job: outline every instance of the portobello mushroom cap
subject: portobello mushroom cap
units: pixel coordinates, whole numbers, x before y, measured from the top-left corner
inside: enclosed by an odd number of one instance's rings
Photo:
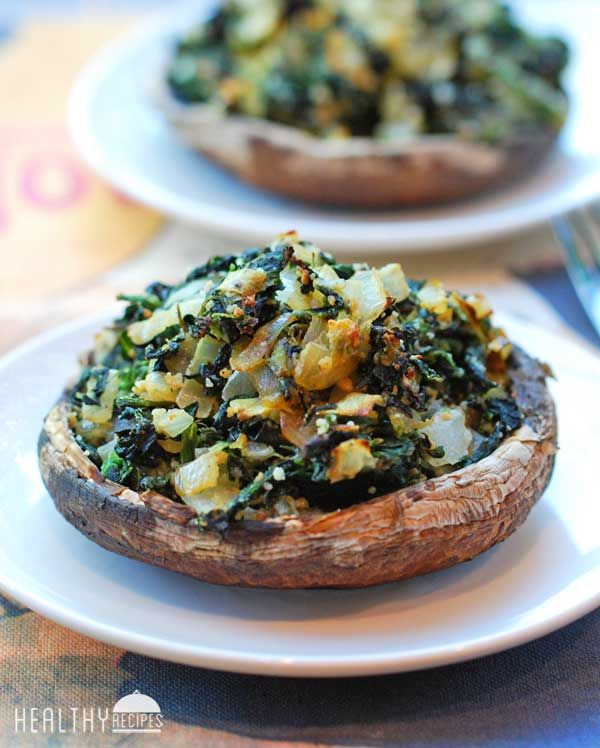
[[[425,135],[407,141],[387,142],[356,136],[343,140],[323,140],[288,125],[239,115],[221,115],[208,105],[179,103],[167,90],[157,94],[158,103],[166,118],[182,140],[208,158],[256,187],[291,198],[323,204],[376,208],[431,205],[458,200],[500,187],[527,173],[542,160],[557,138],[558,130],[540,128],[536,133],[521,134],[495,145],[472,141],[452,135]]]
[[[554,403],[546,386],[544,368],[516,346],[508,366],[518,402],[524,413],[524,424],[485,459],[451,473],[329,513],[311,511],[300,515],[257,521],[234,521],[224,533],[202,530],[194,524],[195,510],[150,490],[141,494],[105,479],[78,446],[67,423],[69,403],[64,396],[47,416],[39,441],[39,459],[43,480],[61,514],[82,533],[105,549],[213,583],[268,588],[362,587],[407,578],[449,567],[474,557],[508,537],[522,523],[550,481],[556,449],[557,429]]]

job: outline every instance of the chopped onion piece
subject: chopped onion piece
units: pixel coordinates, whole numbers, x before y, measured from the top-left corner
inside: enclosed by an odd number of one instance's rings
[[[343,442],[333,449],[331,453],[331,463],[327,473],[327,478],[332,484],[343,480],[354,478],[362,470],[375,468],[377,461],[372,455],[367,441],[363,439],[350,439]]]
[[[211,415],[213,411],[217,409],[217,398],[206,395],[198,399],[197,406],[195,414],[196,418],[201,419],[207,418]]]
[[[184,465],[177,469],[174,476],[174,486],[177,493],[187,505],[191,506],[201,513],[205,513],[215,509],[225,509],[238,493],[239,489],[229,478],[227,474],[227,466],[228,454],[221,449],[213,447],[199,455],[195,460]]]
[[[360,416],[365,417],[370,415],[375,407],[384,404],[384,399],[382,395],[368,394],[352,392],[342,398],[330,409],[321,412],[330,412],[344,416]]]
[[[143,380],[138,380],[133,387],[132,391],[139,396],[152,402],[162,403],[163,402],[176,402],[177,394],[183,384],[183,379],[181,374],[174,374],[154,371],[150,371]]]
[[[197,345],[197,340],[187,335],[173,354],[166,357],[164,361],[166,368],[171,372],[176,373],[186,371],[194,355]]]
[[[264,286],[267,276],[266,272],[259,268],[254,268],[249,267],[229,272],[219,286],[217,290],[227,293],[235,294],[244,297],[258,293]]]
[[[269,398],[275,397],[280,394],[281,390],[280,382],[269,366],[266,364],[261,367],[252,370],[249,375],[259,396]]]
[[[476,319],[479,320],[488,317],[492,314],[492,309],[490,303],[484,295],[480,293],[477,293],[470,295],[464,301],[472,310]]]
[[[179,323],[179,319],[189,314],[194,316],[198,315],[201,310],[205,297],[202,293],[199,295],[180,304],[175,305],[167,309],[160,309],[155,311],[151,316],[146,319],[132,323],[127,329],[129,337],[135,345],[142,345],[147,343],[168,328]]]
[[[348,376],[354,371],[361,357],[362,338],[357,324],[349,318],[345,318],[337,320],[328,320],[325,332],[321,333],[317,339],[305,344],[298,358],[294,372],[294,379],[298,385],[308,390],[320,390],[333,386],[338,380]]]
[[[258,4],[253,0],[236,0],[236,12],[228,30],[228,41],[235,49],[246,50],[254,48],[262,42],[276,30],[281,17],[281,6],[277,0],[263,0]]]
[[[427,283],[419,290],[418,294],[419,302],[429,311],[439,317],[444,317],[451,313],[449,306],[449,302],[445,288],[437,282],[433,281]]]
[[[222,392],[222,397],[223,401],[227,402],[233,399],[245,396],[254,396],[257,394],[255,386],[251,378],[247,373],[236,370],[228,380]]]
[[[94,359],[95,363],[101,364],[108,355],[114,348],[118,342],[119,334],[117,331],[109,328],[104,328],[94,336]]]
[[[195,420],[184,410],[177,408],[166,409],[162,408],[152,409],[152,418],[154,427],[157,433],[173,438],[179,435],[189,427]]]
[[[158,439],[157,441],[161,448],[170,454],[179,454],[182,448],[182,444],[181,440],[172,439],[171,437],[166,439]]]
[[[194,460],[183,465],[176,470],[174,477],[174,487],[178,495],[185,500],[207,489],[215,487],[218,483],[220,465],[227,461],[227,453],[220,451],[206,451]]]
[[[314,268],[323,266],[319,249],[313,244],[309,242],[304,242],[301,244],[296,241],[293,244],[294,254],[298,259]]]
[[[273,447],[265,443],[248,441],[247,445],[242,450],[244,456],[252,462],[262,462],[270,458],[275,452]]]
[[[280,426],[283,437],[292,444],[303,449],[310,439],[314,438],[317,434],[316,426],[314,422],[310,422],[309,424],[305,424],[303,420],[303,413],[299,412],[294,412],[282,411],[280,417]]]
[[[239,488],[233,485],[219,485],[213,488],[210,488],[196,494],[186,497],[182,497],[184,502],[195,509],[200,514],[205,514],[214,510],[226,510],[228,506],[235,498],[239,492]]]
[[[165,302],[164,307],[167,309],[176,305],[194,298],[200,297],[204,299],[214,282],[203,278],[192,281],[175,290],[170,293]]]
[[[118,371],[110,369],[105,384],[104,390],[100,396],[98,405],[83,403],[81,410],[82,418],[96,424],[101,424],[106,423],[111,420],[113,413],[114,402],[118,393],[119,381]],[[88,381],[88,389],[93,385],[93,378]]]
[[[280,315],[268,323],[259,328],[246,346],[240,349],[236,349],[232,355],[230,361],[232,368],[239,371],[248,371],[255,368],[266,361],[272,350],[278,337],[286,326],[296,319],[291,311]]]
[[[452,465],[456,464],[466,456],[472,440],[472,434],[465,424],[465,415],[461,408],[443,408],[436,412],[421,430],[429,437],[433,447],[444,447],[444,456],[439,458],[431,457],[427,459],[433,466]]]
[[[312,294],[303,294],[301,291],[297,270],[295,266],[290,265],[285,268],[279,276],[284,286],[276,292],[276,299],[280,304],[284,304],[294,311],[299,311],[306,310],[311,308],[311,298]]]
[[[312,317],[303,339],[303,345],[306,345],[311,342],[318,339],[323,334],[327,332],[327,321],[319,316],[316,315]]]
[[[348,304],[353,318],[357,320],[361,327],[369,325],[383,312],[387,304],[387,296],[381,276],[377,270],[362,270],[354,274],[343,286],[343,297]]]
[[[336,291],[340,292],[343,287],[344,282],[330,265],[325,264],[315,269],[315,271],[320,281],[325,285]]]
[[[199,373],[200,365],[208,363],[212,363],[217,357],[224,344],[223,342],[207,335],[201,339],[198,343],[192,359],[186,370],[186,376],[194,376]]]
[[[382,280],[386,294],[391,297],[396,301],[401,301],[405,299],[409,296],[410,291],[403,269],[399,263],[392,263],[384,266],[379,270],[380,276]]]
[[[202,384],[194,379],[187,379],[177,394],[176,403],[180,408],[186,408],[190,405],[197,403],[196,414],[196,418],[204,418],[208,417],[216,406],[216,397],[207,395]]]
[[[182,387],[177,394],[175,403],[181,408],[185,408],[198,401],[205,396],[204,388],[196,379],[186,379]]]
[[[230,417],[236,416],[240,421],[248,420],[255,417],[279,421],[279,409],[274,401],[257,397],[255,398],[243,398],[230,401],[227,411],[227,416]]]

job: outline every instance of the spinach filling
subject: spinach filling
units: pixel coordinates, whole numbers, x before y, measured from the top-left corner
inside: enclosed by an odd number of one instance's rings
[[[190,30],[176,45],[166,78],[173,94],[182,102],[210,104],[220,111],[257,117],[297,127],[320,137],[365,136],[388,139],[435,133],[456,133],[468,138],[497,142],[517,134],[559,129],[565,119],[567,102],[560,79],[568,59],[568,48],[560,38],[533,36],[520,26],[509,9],[497,0],[424,0],[392,3],[385,0],[366,3],[323,0],[266,0],[259,4],[238,0],[229,0],[218,7],[210,19]]]
[[[94,350],[71,395],[71,424],[79,444],[106,478],[140,491],[156,491],[195,508],[201,527],[223,529],[231,522],[339,508],[455,470],[485,457],[523,421],[506,370],[512,347],[501,330],[492,325],[491,310],[483,298],[448,291],[440,283],[407,280],[396,262],[375,270],[364,264],[342,264],[291,232],[277,238],[270,246],[214,259],[192,271],[182,283],[171,286],[154,282],[145,293],[120,297],[127,303],[122,316],[97,336]]]

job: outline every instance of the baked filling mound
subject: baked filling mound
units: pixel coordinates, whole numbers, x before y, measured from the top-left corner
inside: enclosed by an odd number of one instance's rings
[[[323,138],[371,137],[384,140],[408,139],[423,134],[454,133],[477,141],[498,142],[521,135],[539,135],[539,130],[558,131],[564,122],[568,102],[560,81],[568,58],[567,46],[560,38],[535,36],[526,31],[504,3],[494,0],[308,0],[227,0],[204,22],[190,29],[176,44],[166,77],[172,94],[184,104],[205,104],[220,114],[248,116],[288,125]]]
[[[490,454],[523,421],[506,371],[512,345],[494,323],[486,299],[447,290],[438,282],[408,280],[397,262],[376,269],[364,264],[342,264],[292,232],[280,236],[269,246],[209,260],[174,286],[155,281],[144,293],[119,296],[126,304],[123,315],[99,333],[70,396],[69,424],[80,447],[106,478],[139,491],[155,491],[196,509],[198,526],[221,530],[231,522],[345,507],[464,467]]]

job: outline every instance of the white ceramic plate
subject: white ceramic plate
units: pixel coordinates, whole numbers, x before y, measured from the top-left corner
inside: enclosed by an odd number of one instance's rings
[[[539,170],[520,183],[477,200],[434,209],[378,212],[321,208],[279,198],[245,185],[183,145],[153,105],[149,89],[177,33],[199,17],[207,3],[194,0],[191,14],[188,2],[179,10],[162,16],[125,37],[100,55],[85,71],[74,88],[70,104],[71,132],[81,153],[95,170],[130,196],[168,214],[247,243],[266,243],[277,233],[293,228],[330,250],[391,249],[407,252],[433,247],[450,248],[517,231],[600,194],[600,138],[596,137],[600,118],[600,99],[595,94],[600,57],[593,20],[597,11],[595,0],[520,0],[518,13],[540,30],[561,32],[574,46],[574,58],[569,70],[568,85],[572,99],[571,115],[556,151]]]
[[[76,354],[88,345],[98,321],[60,329],[15,351],[0,364],[0,402],[3,406],[0,444],[0,588],[42,614],[76,630],[130,650],[188,664],[243,672],[299,676],[332,676],[369,674],[423,668],[472,658],[520,644],[566,624],[600,604],[600,508],[596,478],[600,434],[599,359],[578,346],[523,323],[510,323],[509,332],[533,353],[550,361],[559,379],[552,387],[558,403],[561,448],[551,485],[522,528],[506,542],[470,563],[414,580],[358,591],[283,591],[245,590],[212,586],[109,553],[84,538],[57,513],[42,484],[37,470],[36,439],[43,417],[74,368]]]

